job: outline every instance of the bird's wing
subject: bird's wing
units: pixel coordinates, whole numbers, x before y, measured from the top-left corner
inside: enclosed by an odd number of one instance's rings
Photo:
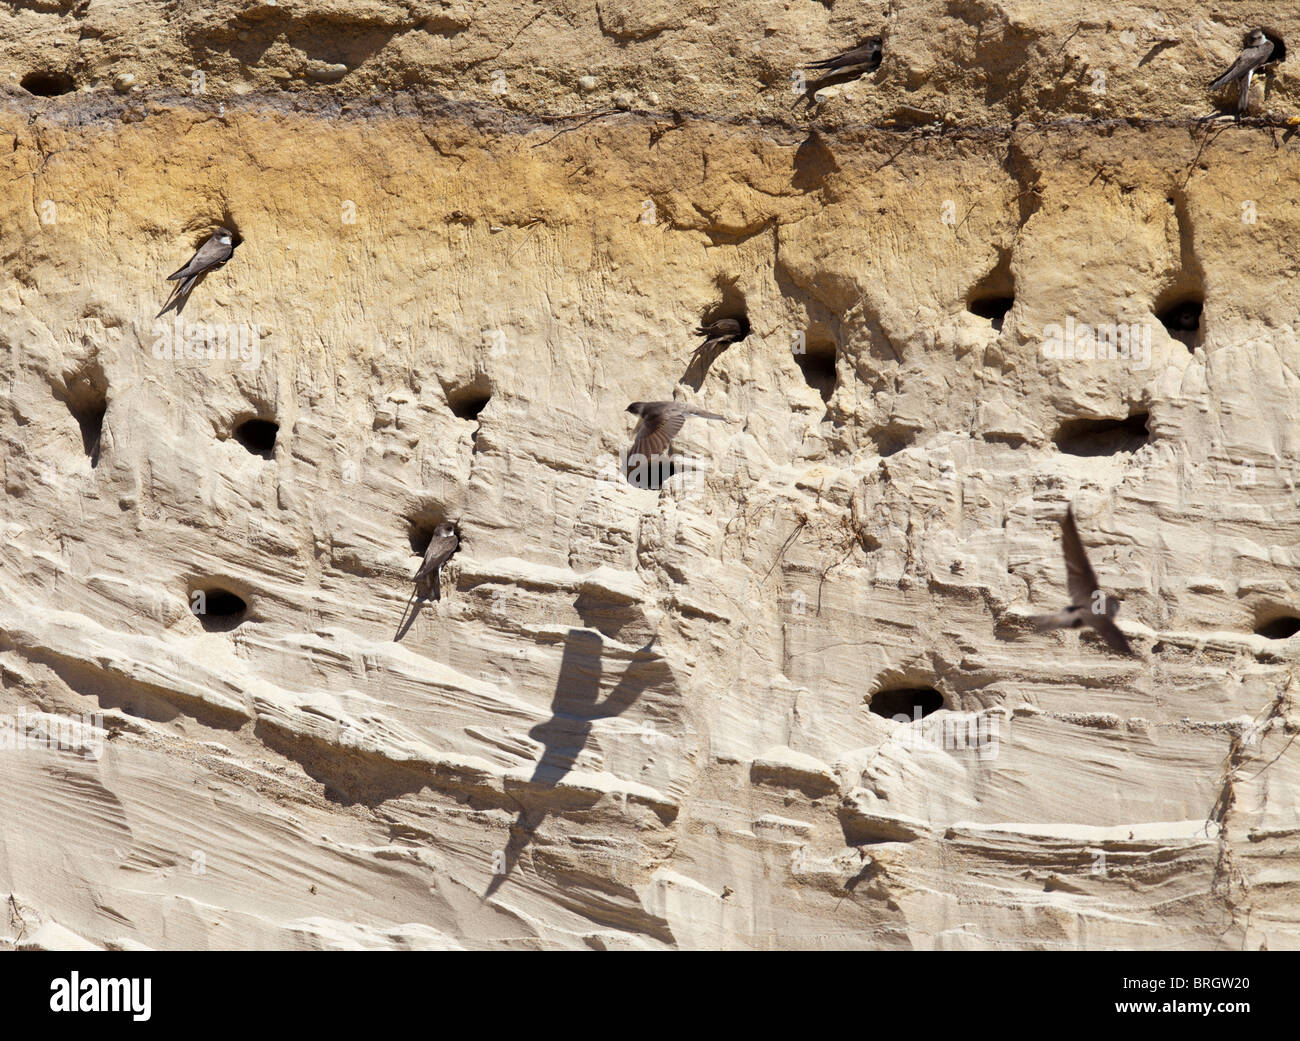
[[[1230,82],[1241,77],[1261,64],[1272,54],[1273,48],[1272,41],[1266,41],[1263,45],[1243,50],[1229,69],[1221,76],[1210,84],[1209,90],[1216,90]]]
[[[432,538],[422,564],[412,579],[418,581],[433,574],[443,565],[447,562],[458,546],[458,538],[453,535]]]
[[[1112,649],[1122,654],[1132,656],[1133,652],[1128,640],[1110,618],[1103,616],[1094,616],[1091,625]]]
[[[1093,605],[1093,597],[1098,588],[1096,578],[1088,560],[1073,517],[1072,508],[1067,508],[1067,512],[1062,521],[1062,539],[1067,571],[1067,585],[1072,605],[1092,610]]]
[[[833,57],[812,62],[806,63],[806,67],[829,70],[844,68],[860,65],[870,64],[879,59],[880,49],[876,43],[870,43],[839,54]]]
[[[168,276],[168,280],[177,280],[196,275],[225,262],[231,254],[232,247],[224,245],[214,237],[205,242],[196,252],[188,263],[172,275]]]
[[[172,281],[183,279],[189,277],[190,269],[198,258],[199,253],[197,252],[188,262],[175,272],[167,277],[167,280]]]
[[[663,456],[671,446],[671,441],[681,429],[684,423],[685,416],[680,410],[674,409],[661,412],[657,411],[642,417],[635,431],[630,456],[639,457]]]
[[[739,323],[733,319],[722,319],[709,324],[699,326],[696,330],[696,334],[712,339],[731,338],[738,336],[740,332]]]
[[[1053,613],[1029,616],[1026,620],[1030,624],[1040,629],[1074,628],[1078,623],[1078,614],[1066,610]]]

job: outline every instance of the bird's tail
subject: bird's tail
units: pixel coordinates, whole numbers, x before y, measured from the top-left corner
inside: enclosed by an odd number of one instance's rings
[[[197,280],[197,276],[191,276],[182,281],[179,285],[173,287],[172,291],[163,307],[155,317],[159,317],[174,306],[179,314]]]
[[[725,416],[700,409],[691,409],[691,415],[701,418],[713,420],[726,420]]]
[[[1208,86],[1208,90],[1217,90],[1224,86],[1233,79],[1239,78],[1239,74],[1231,68],[1217,79],[1211,82]]]

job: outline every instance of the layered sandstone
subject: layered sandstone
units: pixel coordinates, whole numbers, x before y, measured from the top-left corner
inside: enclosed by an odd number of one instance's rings
[[[163,5],[33,0],[0,15],[0,355],[1,359],[0,745],[0,789],[0,893],[9,897],[5,942],[22,947],[1286,948],[1300,946],[1300,749],[1295,685],[1300,381],[1298,82],[1281,61],[1241,126],[1220,120],[1202,86],[1233,58],[1248,24],[1300,40],[1300,18],[1271,9],[1128,6],[1085,22],[1065,4],[511,3],[270,2]],[[1058,520],[1068,502],[1138,656],[1125,660],[1088,635],[1034,632],[1025,618],[1066,602]],[[691,468],[657,492],[630,487],[617,470],[632,429],[627,402],[676,396],[729,419],[688,424],[676,444]],[[792,90],[792,69],[883,31],[885,64],[804,104]],[[243,238],[231,262],[199,284],[180,318],[155,319],[170,274],[221,221]],[[408,611],[412,573],[434,524],[455,519],[462,539],[438,600]],[[697,323],[744,313],[753,331],[698,376],[685,372]],[[1118,357],[1050,346],[1086,325],[1128,331]],[[915,725],[883,715],[925,688],[942,706]],[[197,593],[244,602],[230,618],[192,613]],[[1166,328],[1170,307],[1203,305],[1194,330]],[[250,442],[247,420],[277,424],[273,446]]]

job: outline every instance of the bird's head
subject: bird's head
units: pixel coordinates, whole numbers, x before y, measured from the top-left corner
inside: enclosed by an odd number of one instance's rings
[[[233,240],[233,233],[224,227],[219,227],[213,235],[222,245],[228,246],[232,244]]]
[[[633,414],[642,415],[646,402],[634,402],[629,404],[626,411]]]
[[[1264,32],[1260,29],[1255,29],[1250,32],[1246,41],[1247,45],[1253,47],[1262,45],[1267,38]]]
[[[455,534],[455,523],[448,521],[440,524],[435,528],[434,535],[437,537],[446,537]]]

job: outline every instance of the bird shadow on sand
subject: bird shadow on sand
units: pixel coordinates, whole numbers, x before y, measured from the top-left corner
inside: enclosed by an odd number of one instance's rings
[[[678,382],[685,385],[698,392],[701,388],[710,368],[715,360],[732,345],[732,340],[712,345],[706,343],[695,349],[682,376]]]
[[[621,470],[622,475],[630,486],[643,490],[659,491],[674,476],[689,469],[679,463],[678,456],[629,456]]]
[[[521,793],[521,800],[542,805],[523,805],[511,828],[503,858],[482,899],[489,899],[505,882],[548,814],[555,809],[551,791],[566,777],[586,745],[595,721],[621,715],[650,687],[671,677],[667,664],[652,648],[655,638],[637,650],[620,679],[604,700],[600,701],[603,639],[597,632],[584,629],[571,629],[566,636],[552,707],[552,717],[529,730],[529,736],[542,744],[542,753]]]
[[[419,615],[424,605],[431,599],[436,602],[441,600],[441,573],[434,575],[431,596],[422,594],[418,588],[413,589],[402,614],[399,625],[394,637],[394,642],[400,642],[409,631]]]
[[[154,318],[161,318],[169,310],[174,310],[177,316],[181,315],[193,292],[207,277],[208,272],[201,272],[187,290],[181,291],[184,284],[183,280],[176,283],[163,307]]]
[[[1167,40],[1158,40],[1143,57],[1138,64],[1138,68],[1145,66],[1161,53],[1164,50],[1176,46],[1179,41],[1165,39]]]

